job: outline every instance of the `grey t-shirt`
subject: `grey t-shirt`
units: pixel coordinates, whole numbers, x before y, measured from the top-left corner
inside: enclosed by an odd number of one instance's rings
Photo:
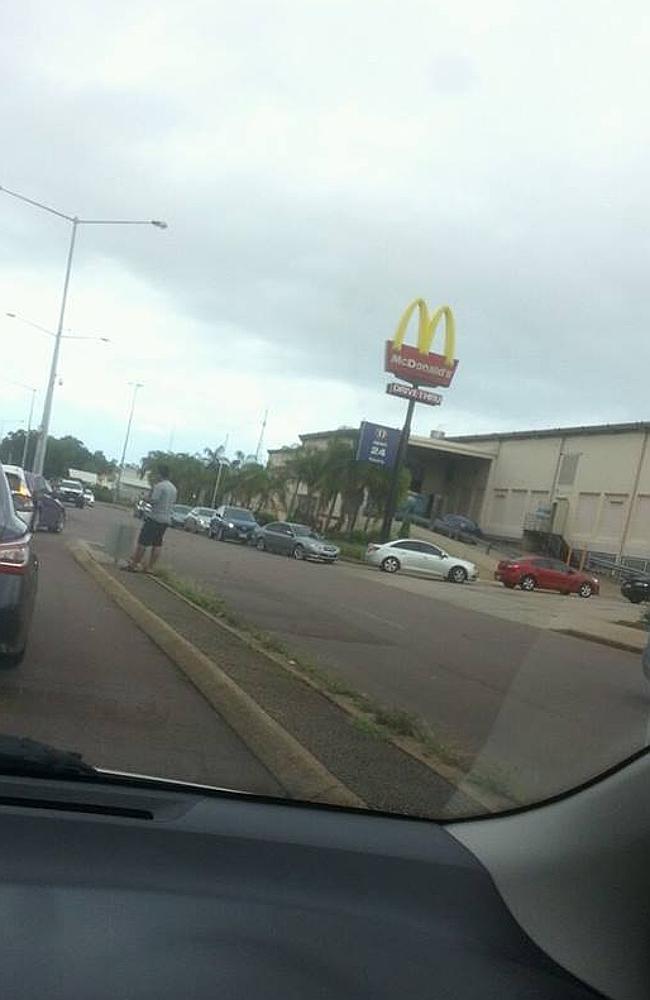
[[[170,524],[171,520],[171,511],[176,502],[177,496],[177,488],[168,480],[162,480],[153,487],[151,495],[151,512],[148,516],[157,522],[163,524]]]

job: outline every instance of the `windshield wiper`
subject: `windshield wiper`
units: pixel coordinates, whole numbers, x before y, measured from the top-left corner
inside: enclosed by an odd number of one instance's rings
[[[96,779],[99,775],[95,768],[85,762],[80,754],[75,752],[60,750],[45,743],[25,737],[17,737],[0,733],[0,774],[51,778],[92,777]]]

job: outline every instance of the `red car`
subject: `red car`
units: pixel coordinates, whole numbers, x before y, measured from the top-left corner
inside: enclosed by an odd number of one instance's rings
[[[556,559],[540,556],[523,556],[519,559],[499,561],[494,577],[506,587],[511,589],[518,585],[525,591],[531,591],[535,589],[554,590],[567,594],[575,593],[584,598],[599,594],[599,580],[592,575],[575,569]]]

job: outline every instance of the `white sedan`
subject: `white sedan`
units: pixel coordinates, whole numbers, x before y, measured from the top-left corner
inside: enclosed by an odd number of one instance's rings
[[[376,566],[387,573],[395,573],[401,570],[424,575],[442,578],[454,583],[461,583],[478,578],[478,568],[474,563],[454,557],[432,543],[414,539],[401,539],[382,544],[369,544],[365,556],[366,562]]]

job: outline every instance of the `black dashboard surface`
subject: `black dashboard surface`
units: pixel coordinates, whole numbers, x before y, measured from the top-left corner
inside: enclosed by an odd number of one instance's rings
[[[582,1000],[597,995],[552,962],[530,941],[511,916],[482,866],[441,827],[428,823],[238,799],[98,787],[24,783],[20,788],[49,801],[34,809],[9,798],[4,778],[0,803],[0,980],[3,997],[127,1000],[265,998],[281,1000],[418,997],[493,1000],[511,998]]]

